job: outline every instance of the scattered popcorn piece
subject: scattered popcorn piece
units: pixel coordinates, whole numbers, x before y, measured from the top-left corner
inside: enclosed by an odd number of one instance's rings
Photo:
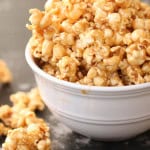
[[[44,124],[44,120],[37,117],[35,113],[26,108],[24,109],[20,109],[19,111],[17,110],[13,107],[11,107],[7,105],[4,105],[0,107],[0,118],[8,127],[12,128],[25,127],[32,123]]]
[[[6,105],[2,105],[0,108],[0,119],[5,122],[6,119],[11,117],[12,113],[12,108],[10,106]]]
[[[8,105],[4,105],[0,107],[0,119],[8,126],[12,128],[24,127],[29,125],[31,123],[42,123],[44,122],[42,119],[38,118],[34,112],[36,110],[43,110],[44,108],[44,104],[40,96],[39,91],[37,88],[33,88],[35,89],[30,89],[32,90],[26,93],[24,92],[18,92],[14,94],[10,95],[10,99],[13,103],[13,106],[11,107]]]
[[[26,108],[27,108],[32,111],[39,110],[40,110],[40,111],[44,109],[44,104],[39,93],[39,90],[36,88],[32,89],[31,90],[31,91],[26,93],[24,92],[18,92],[14,94],[10,95],[10,99],[14,106],[14,108],[15,110],[20,109],[20,110]]]
[[[12,81],[12,77],[11,73],[6,64],[3,60],[0,59],[0,83],[10,83]]]
[[[7,127],[2,123],[0,123],[0,136],[5,135],[6,136],[8,132],[8,131],[11,129]]]
[[[49,128],[47,126],[36,124],[31,124],[26,128],[20,128],[22,127],[13,130],[9,130],[7,137],[5,141],[2,145],[3,150],[50,150],[51,142],[49,138]]]
[[[5,142],[2,146],[3,150],[50,150],[51,148],[51,144],[49,132],[49,128],[46,122],[42,119],[36,116],[35,112],[33,111],[38,110],[43,110],[44,108],[44,104],[40,96],[39,91],[36,87],[30,91],[26,93],[24,92],[18,92],[10,96],[11,101],[13,104],[13,106],[5,105],[0,106],[0,119],[4,124],[0,123],[0,135],[4,135],[7,136],[5,140]]]

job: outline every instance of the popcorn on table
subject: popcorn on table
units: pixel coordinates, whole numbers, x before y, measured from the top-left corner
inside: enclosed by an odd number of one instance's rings
[[[4,105],[0,106],[0,120],[2,121],[0,124],[0,135],[5,135],[6,137],[5,141],[2,145],[3,150],[22,150],[20,149],[29,150],[50,150],[51,148],[51,143],[49,129],[48,125],[43,119],[36,116],[35,110],[39,110],[42,111],[45,107],[43,102],[40,96],[39,91],[37,88],[33,88],[35,89],[31,89],[31,91],[27,92],[18,92],[14,94],[10,95],[10,99],[13,104],[12,106],[6,105]]]
[[[4,83],[10,83],[12,80],[12,75],[8,67],[4,61],[0,59],[0,83],[6,84]]]

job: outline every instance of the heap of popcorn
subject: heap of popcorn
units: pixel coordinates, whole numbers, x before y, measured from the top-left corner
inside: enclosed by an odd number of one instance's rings
[[[37,116],[35,112],[37,110],[42,111],[45,107],[43,102],[40,96],[39,92],[37,88],[35,88],[28,92],[18,92],[10,95],[10,101],[11,101],[13,105],[11,106],[5,104],[5,105],[0,106],[0,136],[6,136],[5,142],[2,145],[2,149],[5,150],[50,150],[51,148],[51,144],[48,124],[42,119],[38,117]]]
[[[31,15],[29,19],[32,25],[27,25],[27,29],[32,30],[32,36],[29,42],[31,53],[35,59],[40,68],[49,74],[59,79],[63,80],[87,85],[100,86],[117,86],[138,84],[148,82],[150,82],[150,7],[149,5],[138,0],[65,0],[49,0],[45,5],[44,12],[37,9],[31,9],[30,11]]]
[[[5,141],[2,145],[2,149],[5,150],[50,150],[51,148],[51,143],[48,124],[42,119],[37,116],[35,112],[37,110],[41,111],[44,110],[45,106],[41,97],[38,88],[33,88],[35,89],[32,89],[28,92],[24,92],[20,91],[10,95],[10,101],[12,102],[12,106],[6,104],[4,105],[0,105],[0,136],[6,136]],[[4,84],[11,83],[12,81],[12,74],[4,60],[0,60],[0,84]]]

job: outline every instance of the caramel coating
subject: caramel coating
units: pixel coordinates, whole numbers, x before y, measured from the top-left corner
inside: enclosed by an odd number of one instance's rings
[[[102,86],[119,86],[144,83],[149,82],[150,72],[148,68],[145,72],[146,66],[143,72],[143,65],[149,63],[150,59],[150,6],[138,0],[95,0],[49,0],[45,5],[44,12],[37,9],[31,9],[30,11],[31,15],[29,20],[32,25],[27,25],[28,29],[32,31],[32,36],[29,42],[30,47],[33,57],[39,60],[41,69],[42,69],[51,75],[63,80],[87,85]],[[122,67],[124,62],[129,64],[125,71]],[[91,69],[94,68],[100,72],[102,72],[106,75],[102,75]],[[139,77],[131,74],[135,72]]]

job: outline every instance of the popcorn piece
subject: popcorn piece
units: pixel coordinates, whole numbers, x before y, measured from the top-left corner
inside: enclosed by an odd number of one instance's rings
[[[44,104],[39,93],[39,90],[36,88],[32,89],[31,90],[31,91],[26,93],[24,92],[18,92],[14,94],[10,95],[10,99],[12,103],[13,101],[14,108],[15,110],[27,108],[32,111],[39,110],[40,110],[40,111],[44,109]]]
[[[33,25],[39,25],[43,16],[43,13],[37,9],[30,9],[30,13],[31,15],[29,19],[31,21]]]
[[[7,134],[10,129],[11,128],[9,128],[3,125],[5,124],[1,123],[0,124],[0,136],[3,135],[7,135]]]
[[[48,61],[52,55],[53,47],[53,43],[50,41],[46,39],[45,39],[42,46],[42,60],[44,61]]]
[[[143,83],[144,81],[143,75],[144,75],[142,70],[141,70],[139,66],[133,66],[128,63],[127,60],[124,60],[124,62],[121,62],[120,65],[121,71],[123,75],[122,78],[122,80],[125,85],[138,84]]]
[[[13,106],[11,107],[7,105],[4,105],[0,107],[0,118],[8,127],[13,128],[23,127],[27,126],[31,123],[43,123],[45,122],[41,119],[36,117],[36,115],[34,112],[36,109],[41,110],[45,109],[44,108],[44,104],[39,94],[39,92],[37,88],[35,88],[30,91],[31,92],[26,93],[22,92],[17,92],[16,94],[12,94],[10,97],[11,101],[13,102]]]
[[[77,62],[76,64],[75,60],[70,57],[66,56],[62,57],[62,59],[58,62],[58,66],[62,77],[65,78],[72,78],[73,81],[76,76],[77,66]]]
[[[31,124],[26,128],[18,128],[13,130],[9,130],[7,137],[5,141],[2,145],[3,150],[22,150],[20,149],[29,150],[50,150],[51,143],[49,139],[49,128],[47,126],[36,124]]]
[[[12,81],[12,77],[11,73],[6,64],[3,60],[0,60],[0,83],[10,83]]]
[[[56,44],[55,46],[54,44],[53,51],[53,59],[58,59],[58,60],[62,58],[62,57],[66,55],[66,51],[64,47],[62,47],[64,46],[60,44]]]
[[[117,30],[119,27],[121,20],[120,14],[118,13],[112,13],[108,15],[108,21],[113,30]]]
[[[145,51],[146,53],[145,47],[139,44],[140,45],[133,44],[129,46],[126,50],[127,54],[127,58],[128,62],[132,65],[138,65],[138,66],[143,64],[145,62],[146,58],[146,54]]]
[[[7,105],[4,105],[0,107],[0,119],[4,121],[5,122],[4,120],[11,117],[12,113],[12,111],[11,107]]]
[[[45,122],[43,120],[36,117],[35,113],[27,109],[23,109],[19,111],[13,108],[13,107],[11,108],[10,106],[6,105],[2,106],[0,108],[1,115],[0,113],[0,118],[8,127],[12,128],[25,127],[29,125],[31,123],[41,123]]]
[[[149,62],[145,62],[142,67],[143,74],[144,72],[146,75],[146,73],[150,74],[150,62],[148,61]]]
[[[0,119],[8,126],[12,128],[22,127],[26,126],[30,125],[28,124],[32,122],[36,123],[34,122],[40,123],[44,121],[36,117],[35,113],[33,111],[37,109],[42,110],[44,109],[44,105],[39,94],[39,92],[37,88],[36,88],[34,89],[33,89],[28,93],[27,94],[23,92],[19,92],[10,96],[10,98],[13,103],[13,107],[7,106],[9,105],[4,105],[0,107]]]
[[[122,78],[120,78],[118,73],[114,72],[115,73],[111,74],[109,78],[111,79],[109,79],[110,81],[110,85],[113,86],[122,86],[123,84],[123,83],[121,79]]]

